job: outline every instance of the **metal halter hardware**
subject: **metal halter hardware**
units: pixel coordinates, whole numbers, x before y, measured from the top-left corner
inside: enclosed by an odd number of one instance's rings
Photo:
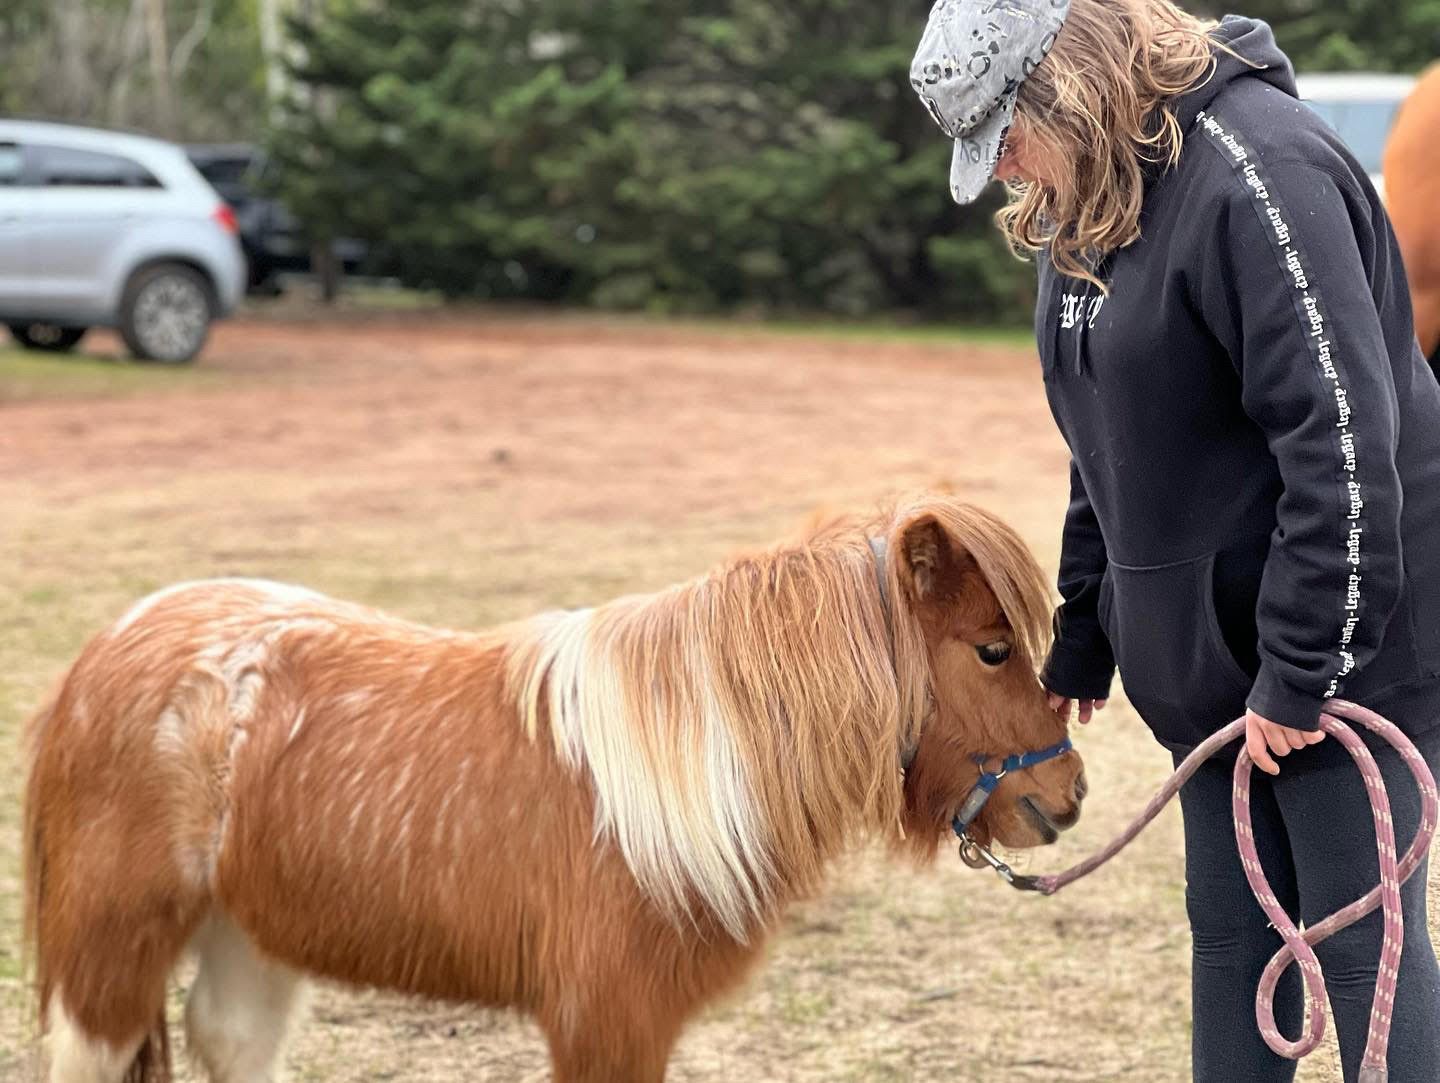
[[[1004,881],[1021,890],[1038,890],[1033,877],[1018,875],[1004,862],[969,834],[969,829],[1001,781],[1007,774],[1039,765],[1073,750],[1072,742],[1068,736],[1057,743],[1039,750],[1012,755],[1004,759],[997,771],[985,770],[985,762],[994,757],[976,756],[975,761],[981,768],[981,775],[952,821],[952,828],[960,841],[959,853],[962,861],[972,868],[993,868]]]

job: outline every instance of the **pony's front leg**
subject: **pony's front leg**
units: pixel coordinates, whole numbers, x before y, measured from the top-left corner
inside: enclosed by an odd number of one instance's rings
[[[663,1083],[669,1058],[680,1030],[680,1021],[671,1022],[666,1011],[661,1008],[653,1019],[638,1020],[629,1012],[597,1012],[566,1021],[564,1026],[559,1020],[543,1022],[552,1056],[554,1083]]]

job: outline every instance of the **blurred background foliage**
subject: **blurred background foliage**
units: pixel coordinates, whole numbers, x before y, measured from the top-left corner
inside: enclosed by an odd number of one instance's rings
[[[293,19],[292,81],[270,140],[295,211],[317,227],[382,243],[407,281],[457,294],[561,300],[619,307],[714,309],[746,305],[859,313],[898,308],[991,319],[1011,316],[1026,306],[1031,270],[999,252],[984,211],[961,212],[945,194],[949,150],[907,86],[908,65],[923,7],[830,0],[613,0],[603,5],[574,0],[503,4],[418,0],[404,6],[337,0],[307,19]]]
[[[256,138],[265,122],[265,61],[261,46],[261,9],[266,0],[0,0],[0,108],[6,116],[66,120],[97,126],[137,129],[160,136],[220,140]]]
[[[367,240],[378,266],[409,284],[458,297],[509,298],[667,311],[760,310],[868,314],[886,310],[975,322],[1023,320],[1032,304],[1033,269],[1008,255],[989,222],[1000,193],[973,208],[955,208],[946,191],[949,149],[906,84],[909,61],[929,0],[605,0],[8,0],[0,14],[0,107],[7,113],[138,128],[181,139],[260,140],[269,150],[276,189],[319,242],[343,235]],[[1414,70],[1440,51],[1440,0],[1253,0],[1244,11],[1269,20],[1299,68],[1307,70]],[[1220,15],[1222,7],[1196,2],[1194,9]]]
[[[1268,21],[1299,71],[1351,71],[1416,72],[1440,56],[1440,0],[1237,0],[1234,7],[1208,0],[1187,4],[1182,1],[1182,7],[1217,18],[1231,10]]]

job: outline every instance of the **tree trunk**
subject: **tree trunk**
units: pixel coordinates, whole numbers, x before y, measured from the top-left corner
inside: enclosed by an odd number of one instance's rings
[[[147,29],[149,45],[149,61],[155,110],[155,121],[161,135],[172,138],[176,135],[173,89],[170,70],[170,55],[168,43],[166,0],[147,0]]]
[[[320,301],[325,304],[333,304],[338,294],[340,272],[341,268],[335,254],[333,242],[314,242],[311,247],[311,267],[318,289]]]
[[[283,0],[259,0],[258,8],[260,41],[265,69],[267,95],[272,106],[281,99],[286,88],[285,81],[286,77],[283,63],[282,12]]]
[[[146,27],[146,8],[148,0],[132,0],[120,34],[120,60],[117,72],[109,93],[108,123],[127,128],[131,123],[130,94],[133,83],[132,75],[142,53]]]

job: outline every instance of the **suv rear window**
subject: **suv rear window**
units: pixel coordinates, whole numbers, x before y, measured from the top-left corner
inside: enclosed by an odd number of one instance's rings
[[[236,184],[244,180],[251,164],[250,160],[244,157],[199,159],[192,157],[192,161],[205,179],[213,184]]]
[[[22,165],[22,158],[19,147],[14,144],[0,144],[0,186],[14,186],[19,184]]]
[[[131,159],[123,156],[59,146],[36,145],[31,148],[35,157],[34,173],[40,186],[55,187],[106,187],[161,188],[161,184],[147,169]]]

